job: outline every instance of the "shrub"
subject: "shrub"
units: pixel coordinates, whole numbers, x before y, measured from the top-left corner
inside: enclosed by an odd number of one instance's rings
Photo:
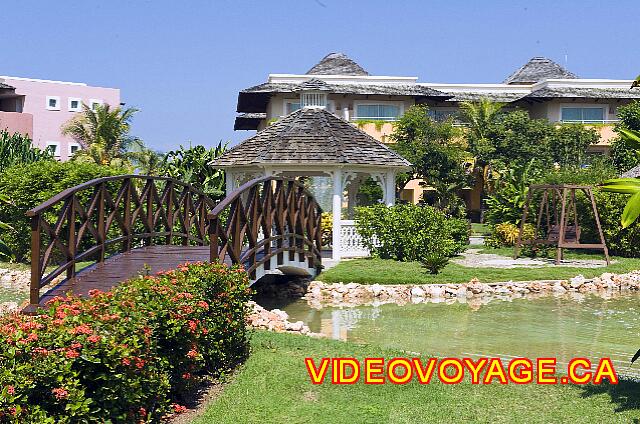
[[[400,261],[419,261],[434,274],[447,264],[447,259],[463,250],[462,244],[464,237],[462,233],[460,220],[448,219],[441,211],[429,206],[420,206],[407,204],[388,207],[381,205],[360,208],[356,209],[356,228],[363,240],[364,245],[374,254],[382,258],[393,259]]]
[[[54,161],[53,156],[50,151],[37,148],[32,146],[32,140],[26,135],[15,133],[10,135],[6,128],[0,131],[0,172],[11,166],[42,161]]]
[[[0,176],[0,194],[9,198],[9,203],[0,203],[0,222],[10,223],[14,230],[3,235],[3,240],[14,253],[17,261],[24,261],[28,255],[30,248],[30,224],[25,212],[62,191],[69,188],[92,179],[121,173],[118,169],[87,163],[42,161],[34,163],[7,168]]]
[[[66,297],[54,299],[42,315],[33,317],[18,315],[3,318],[0,322],[0,333],[4,339],[0,349],[0,420],[23,423],[112,422],[157,422],[182,400],[181,396],[206,373],[220,374],[242,360],[247,352],[246,305],[249,295],[246,272],[238,268],[228,268],[224,264],[185,264],[175,271],[130,280],[109,292],[92,292],[89,298]]]
[[[510,222],[505,222],[494,226],[490,237],[485,240],[485,246],[496,248],[505,247],[511,247],[515,246],[520,230],[518,226]],[[531,224],[528,223],[524,225],[522,239],[524,241],[529,240],[533,240],[535,227]]]

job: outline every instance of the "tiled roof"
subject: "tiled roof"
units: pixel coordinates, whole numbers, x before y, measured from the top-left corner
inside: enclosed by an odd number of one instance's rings
[[[267,115],[266,113],[240,113],[235,119],[234,126],[234,130],[253,130],[257,129],[259,125],[262,120],[266,119]]]
[[[332,93],[341,94],[374,95],[397,95],[434,97],[449,98],[451,95],[433,89],[423,85],[410,84],[333,84],[326,83],[325,85]],[[307,82],[301,84],[291,83],[264,83],[241,91],[241,93],[290,93],[298,91],[301,85]]]
[[[342,53],[330,53],[310,69],[306,74],[311,75],[315,74],[318,75],[370,75],[363,68],[354,61]]]
[[[621,175],[622,178],[640,178],[640,165],[637,166],[626,172]]]
[[[447,100],[448,102],[479,101],[483,99],[487,99],[494,102],[507,103],[515,101],[527,95],[526,93],[518,92],[496,92],[492,93],[484,92],[475,92],[469,91],[467,92],[449,92],[453,97]]]
[[[331,89],[327,83],[317,78],[314,78],[303,82],[293,89],[293,91],[331,91]]]
[[[545,57],[534,57],[528,62],[507,78],[503,83],[510,84],[526,84],[535,83],[547,79],[574,79],[578,78],[576,75],[570,72],[555,62]]]
[[[369,135],[324,109],[303,108],[288,115],[231,149],[210,164],[214,166],[230,167],[235,166],[290,164],[310,165],[315,164],[342,164],[380,166],[390,168],[406,168],[410,166],[409,162]]]
[[[532,92],[524,98],[538,98],[542,99],[547,98],[582,98],[619,99],[623,98],[628,99],[640,99],[640,89],[636,88],[632,89],[610,88],[596,88],[574,87],[555,87],[551,88],[543,88]]]

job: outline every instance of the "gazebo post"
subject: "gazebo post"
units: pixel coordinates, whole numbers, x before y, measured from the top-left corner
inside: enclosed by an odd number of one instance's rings
[[[387,206],[395,206],[395,194],[396,196],[395,190],[396,186],[395,185],[395,181],[396,173],[393,171],[387,171],[385,179],[385,189],[384,191],[385,197],[384,201]]]
[[[226,193],[226,195],[229,195],[234,189],[234,173],[229,169],[228,168],[225,172]]]
[[[333,186],[332,209],[333,226],[332,237],[332,259],[336,260],[340,260],[341,256],[340,245],[341,247],[341,214],[342,204],[343,188],[342,169],[335,169],[333,172]]]

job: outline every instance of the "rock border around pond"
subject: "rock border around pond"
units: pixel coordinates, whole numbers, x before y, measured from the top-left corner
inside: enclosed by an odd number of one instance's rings
[[[370,285],[354,283],[325,283],[321,281],[313,281],[309,283],[304,297],[310,304],[323,305],[348,304],[352,305],[367,304],[372,302],[391,303],[417,303],[437,301],[457,298],[472,299],[477,298],[501,296],[512,297],[522,297],[533,294],[546,295],[544,294],[587,293],[609,293],[625,291],[640,291],[640,269],[627,274],[604,273],[599,277],[589,278],[579,275],[568,280],[551,280],[515,282],[482,283],[476,278],[467,283],[451,284],[424,284],[388,285],[374,284]]]

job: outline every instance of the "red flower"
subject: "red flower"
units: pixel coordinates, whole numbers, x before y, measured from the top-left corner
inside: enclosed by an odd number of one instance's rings
[[[15,392],[15,387],[12,385],[8,385],[10,386],[6,386],[7,390],[7,393],[11,395],[13,395]]]
[[[145,417],[147,416],[147,412],[145,408],[144,407],[140,407],[138,412],[141,417]]]
[[[185,406],[174,403],[172,406],[174,411],[176,414],[180,414],[186,412],[187,410],[187,408]]]
[[[135,357],[135,365],[138,369],[142,369],[144,366],[145,365],[145,361],[143,359]]]
[[[131,365],[131,361],[127,358],[122,358],[122,364],[126,366],[130,366]]]
[[[191,349],[187,354],[186,356],[192,359],[197,357],[198,353],[193,349]]]
[[[197,327],[197,322],[193,320],[190,320],[188,323],[189,328],[190,332],[194,333],[196,331]]]
[[[69,330],[70,333],[75,335],[82,334],[88,335],[93,333],[91,332],[93,332],[90,326],[86,324],[81,324]]]
[[[63,388],[59,387],[61,388],[56,388],[52,389],[52,392],[55,396],[57,400],[62,400],[68,398],[69,394],[67,390]]]
[[[79,352],[71,349],[66,351],[66,357],[70,359],[76,358],[80,356]]]
[[[191,379],[192,376],[191,375],[189,372],[187,372],[182,375],[182,376],[183,379],[187,380]]]
[[[96,297],[103,293],[101,290],[95,289],[93,289],[88,292],[88,293],[91,298]]]
[[[92,343],[98,343],[101,339],[101,337],[97,335],[92,335],[88,337],[87,340]]]
[[[209,304],[205,301],[202,300],[197,303],[198,306],[205,309],[205,310],[209,308]]]

